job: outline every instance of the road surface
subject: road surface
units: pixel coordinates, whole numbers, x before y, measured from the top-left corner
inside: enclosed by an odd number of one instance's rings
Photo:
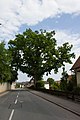
[[[49,102],[50,101],[47,101],[40,97],[33,94],[28,91],[24,90],[14,90],[16,91],[12,91],[2,96],[0,96],[0,120],[80,120],[80,117],[60,107],[54,104]]]

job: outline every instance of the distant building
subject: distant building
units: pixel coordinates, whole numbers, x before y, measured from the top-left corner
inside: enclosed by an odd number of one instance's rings
[[[14,90],[16,86],[16,82],[13,82],[11,86],[11,90]]]
[[[32,77],[28,83],[28,85],[29,87],[34,86],[34,79]]]
[[[77,86],[80,86],[80,55],[79,57],[73,65],[71,69],[71,71],[73,71],[74,72],[76,76]]]

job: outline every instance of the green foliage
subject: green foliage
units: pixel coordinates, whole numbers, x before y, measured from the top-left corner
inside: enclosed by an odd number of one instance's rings
[[[65,90],[66,92],[67,88],[67,81],[68,75],[66,71],[65,72],[65,67],[63,67],[62,78],[61,79],[60,86],[61,90]]]
[[[75,86],[74,91],[75,93],[80,95],[80,86],[76,87]]]
[[[67,82],[68,75],[66,70],[65,72],[65,67],[63,67],[62,77],[61,80],[65,80]]]
[[[76,76],[74,75],[72,75],[72,77],[67,84],[67,90],[70,91],[74,91],[77,86]]]
[[[73,91],[73,82],[71,81],[70,80],[68,84],[67,82],[67,91]]]
[[[76,80],[76,79],[75,75],[71,75],[71,77],[69,81],[68,78],[69,77],[66,71],[65,72],[65,67],[63,67],[62,78],[61,77],[60,89],[66,91],[74,91],[74,87],[75,89],[77,85]]]
[[[57,73],[59,68],[65,64],[63,63],[71,63],[71,58],[74,58],[74,53],[70,53],[71,51],[72,45],[70,45],[67,43],[63,44],[61,47],[57,47],[56,41],[54,37],[55,33],[55,31],[47,32],[42,30],[33,32],[31,29],[27,29],[23,34],[18,34],[14,40],[10,40],[9,43],[9,49],[12,54],[12,62],[11,66],[17,71],[19,68],[23,73],[27,73],[30,78],[32,76],[34,79],[36,84],[36,81],[41,80],[45,72],[47,75],[50,74],[51,70],[54,69],[54,72]]]
[[[54,79],[53,78],[49,78],[48,77],[47,82],[49,82],[49,86],[50,86],[54,83]]]
[[[74,75],[76,74],[72,75],[72,79],[71,80],[74,88],[78,86],[77,85],[76,75]]]
[[[36,86],[36,88],[44,88],[44,81],[40,80],[41,81],[37,81]]]
[[[10,66],[11,56],[8,50],[6,49],[5,48],[5,44],[6,43],[2,42],[0,44],[0,82],[5,82],[11,79],[11,71]]]
[[[20,88],[20,83],[16,83],[16,87],[15,85],[16,88]]]
[[[54,81],[54,83],[52,85],[52,89],[55,90],[60,90],[60,85]]]
[[[67,82],[65,80],[61,80],[60,87],[61,90],[66,91],[67,89]]]
[[[74,45],[69,45],[68,41],[67,43],[65,43],[60,47],[58,47],[59,55],[60,60],[59,58],[60,63],[64,66],[65,64],[63,63],[67,63],[72,64],[71,59],[71,58],[75,58],[75,57],[74,53],[70,53],[73,46]],[[61,60],[61,58],[62,58],[62,59]]]
[[[18,78],[18,74],[16,70],[13,70],[12,66],[11,69],[11,79],[7,81],[10,82],[12,85],[12,82],[15,82]]]
[[[15,78],[16,80],[18,73],[17,75],[17,71],[13,69],[11,65],[12,61],[12,56],[11,51],[5,48],[5,44],[6,43],[2,42],[0,44],[0,82],[3,83],[1,82],[6,82],[13,83],[11,82],[15,81]]]

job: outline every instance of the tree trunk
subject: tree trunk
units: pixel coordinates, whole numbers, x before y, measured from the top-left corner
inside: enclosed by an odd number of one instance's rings
[[[37,78],[35,74],[34,79],[34,86],[36,89]]]

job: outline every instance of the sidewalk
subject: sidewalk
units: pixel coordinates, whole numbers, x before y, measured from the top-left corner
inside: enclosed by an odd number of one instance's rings
[[[9,91],[3,91],[5,92],[0,92],[0,96],[6,95]]]
[[[67,110],[79,116],[80,116],[80,103],[78,103],[65,99],[52,95],[47,94],[40,92],[32,90],[29,90],[30,92],[40,97],[41,97],[46,100],[52,103],[57,105],[58,106],[62,107],[62,108]]]

